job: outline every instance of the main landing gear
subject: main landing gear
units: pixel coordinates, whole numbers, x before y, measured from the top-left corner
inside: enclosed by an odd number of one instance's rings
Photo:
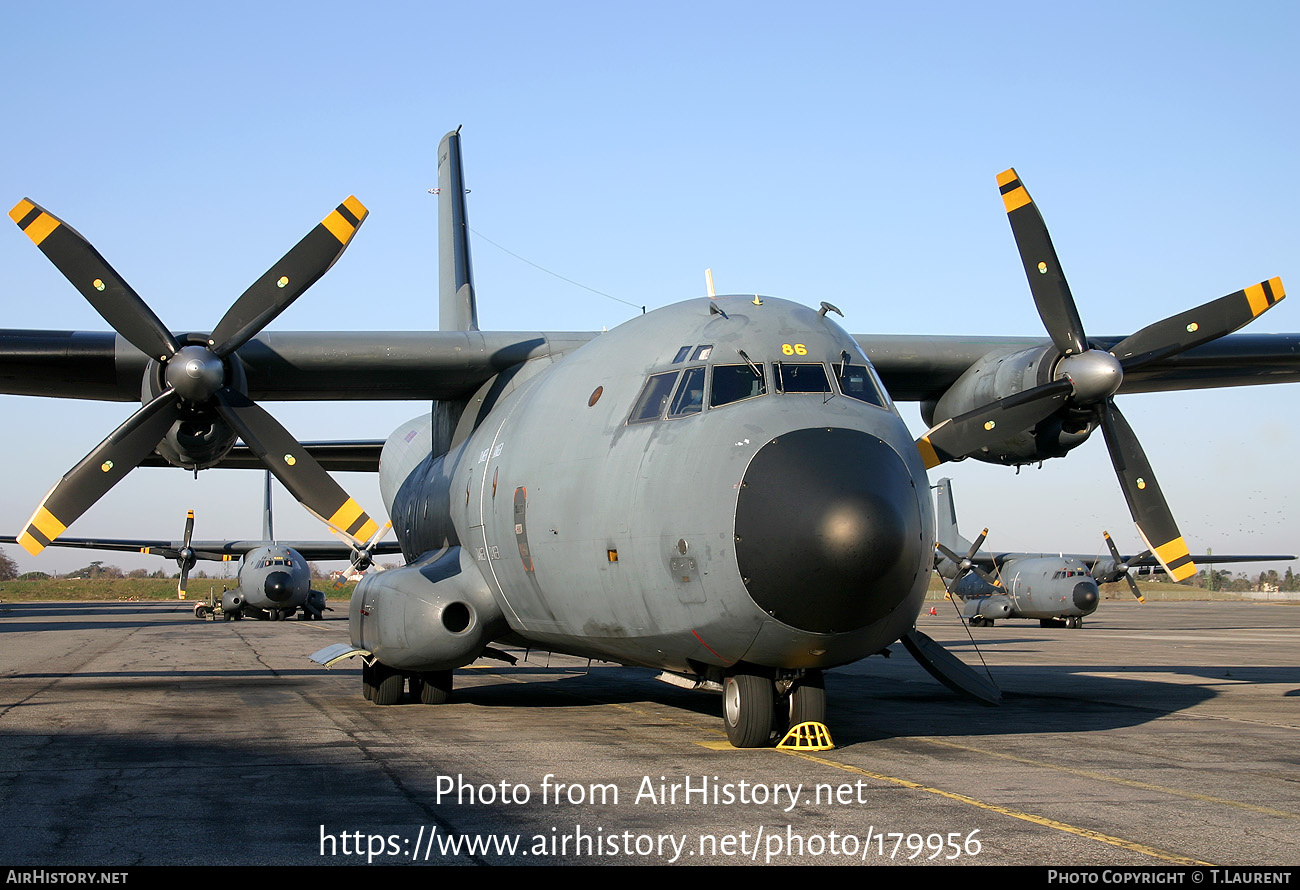
[[[808,670],[796,679],[778,682],[756,671],[740,669],[730,672],[723,680],[723,717],[728,739],[735,748],[763,747],[769,744],[774,730],[782,736],[793,726],[806,722],[824,723],[826,707],[824,680],[821,670]]]
[[[1050,618],[1052,619],[1040,619],[1040,626],[1045,628],[1050,627],[1065,627],[1071,629],[1076,629],[1082,626],[1083,622],[1082,617],[1075,616],[1071,616],[1063,619]]]
[[[378,705],[393,705],[401,702],[408,682],[411,696],[423,704],[443,704],[449,700],[453,683],[451,670],[405,673],[376,661],[372,664],[362,662],[362,683],[364,698]]]

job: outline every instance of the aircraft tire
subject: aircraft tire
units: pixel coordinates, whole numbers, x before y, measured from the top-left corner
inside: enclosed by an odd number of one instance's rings
[[[1065,620],[1065,626],[1070,629],[1076,629],[1081,626],[1082,622],[1080,618],[1071,616]]]
[[[819,669],[806,671],[802,678],[792,687],[788,696],[788,707],[789,719],[787,728],[806,722],[824,723],[826,714],[826,698],[823,672]]]
[[[774,714],[775,687],[769,678],[752,673],[736,673],[726,676],[723,686],[723,709],[724,723],[729,741],[735,748],[752,748],[766,746],[770,739]]]
[[[374,693],[374,682],[372,666],[362,661],[362,685],[364,698],[368,701],[373,701]]]
[[[399,671],[376,661],[372,668],[374,679],[374,691],[372,701],[377,705],[394,705],[401,702],[406,683],[406,676]]]
[[[418,696],[420,703],[432,705],[444,704],[449,700],[452,688],[452,670],[423,672],[419,676],[420,686]],[[412,678],[414,684],[416,678]]]

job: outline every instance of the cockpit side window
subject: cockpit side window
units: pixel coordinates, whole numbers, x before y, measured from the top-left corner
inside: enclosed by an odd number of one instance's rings
[[[671,405],[668,416],[671,419],[699,413],[702,409],[705,375],[705,368],[701,366],[689,368],[684,371]]]
[[[794,363],[776,362],[776,368],[778,391],[785,393],[809,393],[824,394],[832,392],[824,365],[820,363]]]
[[[766,394],[767,388],[762,365],[718,365],[713,367],[710,394],[710,407],[716,407]]]
[[[866,365],[846,364],[842,374],[839,378],[839,385],[842,393],[846,396],[884,408],[888,406],[880,389],[876,384],[874,376]]]
[[[675,371],[653,375],[648,379],[628,419],[628,424],[651,422],[659,419],[669,398],[680,372]]]

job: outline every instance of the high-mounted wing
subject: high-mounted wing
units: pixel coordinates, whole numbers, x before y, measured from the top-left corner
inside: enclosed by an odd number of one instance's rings
[[[243,344],[237,354],[246,373],[248,396],[258,401],[308,401],[464,399],[494,375],[529,359],[565,356],[598,335],[594,332],[324,331],[316,332],[265,332]],[[127,402],[137,401],[149,357],[112,332],[0,330],[0,394]],[[1300,382],[1300,333],[1279,334],[1233,334],[1126,372],[1118,394]],[[870,358],[894,401],[938,400],[970,366],[991,355],[1016,352],[1045,344],[1044,338],[854,334],[854,338]],[[1098,348],[1108,349],[1125,338],[1116,335],[1090,338]]]

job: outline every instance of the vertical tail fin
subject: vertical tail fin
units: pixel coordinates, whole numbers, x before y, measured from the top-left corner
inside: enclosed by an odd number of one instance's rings
[[[468,236],[468,222],[458,128],[444,136],[438,148],[439,227],[439,325],[441,331],[478,331],[478,323]]]
[[[972,543],[959,534],[950,478],[941,478],[934,487],[937,529],[937,537],[939,542],[960,555],[968,552]]]
[[[273,528],[272,509],[272,475],[268,470],[265,475],[264,513],[263,520],[263,540],[267,543],[275,543]]]

